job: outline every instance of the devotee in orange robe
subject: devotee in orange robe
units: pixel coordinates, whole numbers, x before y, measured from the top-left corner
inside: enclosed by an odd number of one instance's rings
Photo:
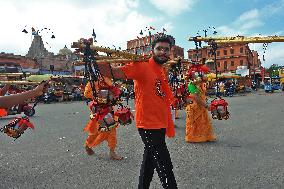
[[[94,147],[98,145],[104,141],[107,141],[110,151],[109,153],[112,160],[120,160],[123,158],[122,157],[116,154],[115,150],[117,142],[116,131],[116,127],[111,129],[109,130],[111,131],[99,131],[99,124],[97,120],[95,119],[90,119],[88,123],[84,129],[84,131],[88,133],[88,135],[87,139],[85,143],[85,149],[88,155],[93,155],[94,153],[95,152],[91,149]],[[89,99],[93,99],[91,84],[88,82],[85,88],[84,95],[85,97]],[[112,85],[111,80],[105,77],[105,81],[108,85]],[[97,90],[97,84],[95,84]]]
[[[205,83],[200,81],[201,82],[197,82],[193,85],[195,86],[197,90],[195,90],[190,87],[189,88],[190,93],[193,97],[193,102],[192,104],[188,104],[186,108],[186,134],[185,138],[186,142],[206,142],[213,141],[217,140],[213,132],[212,124],[208,115],[208,111],[206,105],[206,85]]]

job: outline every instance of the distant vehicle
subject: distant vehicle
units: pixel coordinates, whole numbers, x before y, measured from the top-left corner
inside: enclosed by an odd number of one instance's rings
[[[264,80],[264,88],[265,92],[274,92],[276,90],[281,90],[282,88],[280,81],[281,78],[279,77],[265,77]]]
[[[233,84],[230,85],[230,86],[225,89],[225,96],[233,97],[235,89]]]
[[[19,66],[0,66],[0,73],[21,73],[22,72],[22,68]]]
[[[5,69],[6,70],[4,66],[0,66],[0,73],[5,73]]]
[[[59,102],[59,98],[53,93],[55,92],[48,92],[44,94],[41,100],[45,103],[50,104],[48,103],[55,102]]]
[[[35,113],[35,108],[34,108],[37,104],[36,102],[33,106],[28,104],[29,103],[25,102],[21,104],[18,104],[18,105],[11,107],[13,108],[6,109],[7,114],[0,115],[0,117],[8,115],[14,115],[21,114],[22,112],[27,116],[33,116]]]

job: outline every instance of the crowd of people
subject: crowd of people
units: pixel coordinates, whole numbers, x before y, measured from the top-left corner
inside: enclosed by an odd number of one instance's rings
[[[211,121],[208,112],[208,105],[206,102],[206,90],[207,82],[204,73],[199,73],[192,71],[186,74],[181,74],[175,75],[166,71],[163,66],[169,59],[170,50],[174,43],[173,39],[167,35],[158,35],[152,42],[152,57],[147,62],[136,62],[120,67],[113,68],[106,64],[99,64],[98,68],[100,72],[104,77],[104,81],[109,88],[117,85],[108,78],[134,80],[134,89],[129,89],[132,87],[122,87],[124,96],[128,99],[135,94],[135,117],[137,130],[144,144],[144,152],[143,159],[141,164],[138,188],[149,188],[155,170],[157,172],[163,187],[173,189],[178,188],[174,174],[171,157],[164,137],[175,137],[175,131],[174,120],[178,118],[178,111],[183,108],[186,112],[185,131],[185,141],[189,143],[206,142],[212,142],[216,140]],[[72,100],[90,99],[90,119],[84,130],[88,135],[84,147],[87,154],[92,156],[94,153],[93,148],[104,141],[108,142],[110,157],[114,160],[121,160],[122,156],[118,155],[116,151],[117,137],[116,131],[117,127],[110,125],[119,123],[109,123],[108,115],[115,111],[113,106],[105,106],[104,109],[98,110],[97,99],[93,94],[101,92],[99,83],[89,81],[87,85],[67,85],[55,83],[51,84],[47,88],[46,83],[42,83],[36,87],[20,93],[4,96],[10,88],[9,84],[5,86],[0,90],[0,108],[7,108],[44,94],[48,95],[52,94],[57,97],[61,95],[62,100],[70,100],[72,95]],[[219,92],[225,95],[225,89],[229,91],[234,84],[229,82],[219,84]],[[111,128],[107,132],[99,130],[100,124],[104,124]],[[104,123],[100,122],[100,116],[97,112],[104,111],[107,109],[107,113],[103,115],[103,119]],[[174,110],[174,117],[172,114],[171,110]],[[174,106],[175,102],[180,105]]]

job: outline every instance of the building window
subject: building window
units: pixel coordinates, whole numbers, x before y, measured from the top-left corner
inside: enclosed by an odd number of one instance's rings
[[[211,54],[209,50],[208,52],[208,56],[209,58]]]
[[[240,60],[240,65],[243,66],[243,60]]]
[[[242,55],[243,51],[243,47],[240,48],[240,52]]]
[[[147,46],[144,51],[145,52],[150,52],[151,50],[151,46]]]
[[[223,54],[226,55],[227,55],[227,50],[223,50]]]
[[[133,54],[135,54],[135,49],[130,49],[129,52]]]
[[[230,49],[230,54],[234,54],[234,49]]]
[[[217,66],[220,67],[220,62],[217,62]]]
[[[142,54],[142,49],[138,48],[137,47],[137,51],[136,51],[138,55]]]
[[[224,61],[224,69],[227,70],[227,61]]]
[[[231,66],[234,66],[234,61],[231,61]]]
[[[220,56],[220,51],[217,51],[217,56]]]
[[[187,56],[190,58],[188,59],[192,59],[192,55]]]

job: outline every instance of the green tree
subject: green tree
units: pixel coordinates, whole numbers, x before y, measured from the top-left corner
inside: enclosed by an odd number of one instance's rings
[[[275,64],[274,64],[270,66],[268,70],[269,70],[269,73],[270,77],[279,77],[279,73],[278,69],[279,71],[279,66]]]

